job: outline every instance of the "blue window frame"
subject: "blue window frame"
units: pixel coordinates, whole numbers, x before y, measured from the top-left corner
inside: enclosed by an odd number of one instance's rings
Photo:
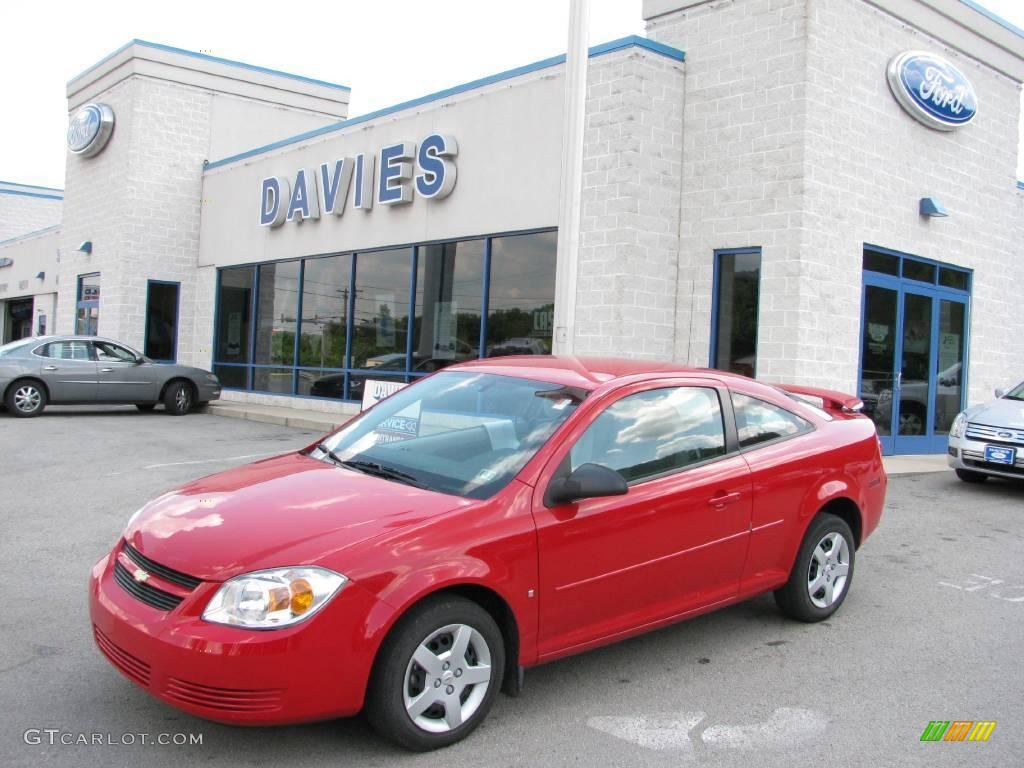
[[[732,248],[714,251],[713,303],[711,325],[710,367],[752,377],[756,376],[761,258],[761,247]]]
[[[550,352],[556,241],[555,229],[542,229],[226,267],[218,269],[213,367],[225,388],[306,397],[359,401],[366,378],[409,382],[457,361],[506,354],[542,354]],[[491,269],[495,252],[502,261],[499,269]],[[500,284],[492,286],[492,274]]]

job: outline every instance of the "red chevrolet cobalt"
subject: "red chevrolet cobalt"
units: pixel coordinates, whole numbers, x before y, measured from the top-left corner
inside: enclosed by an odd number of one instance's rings
[[[628,637],[772,590],[783,613],[802,621],[820,621],[837,611],[852,585],[856,550],[879,523],[887,485],[873,423],[856,412],[859,400],[835,392],[767,386],[740,376],[655,362],[521,356],[454,365],[396,393],[313,446],[193,482],[154,500],[133,516],[116,546],[91,571],[90,604],[95,643],[116,669],[156,697],[201,717],[237,724],[275,724],[352,715],[363,709],[377,730],[412,750],[444,746],[465,737],[484,719],[500,689],[517,694],[525,668]]]

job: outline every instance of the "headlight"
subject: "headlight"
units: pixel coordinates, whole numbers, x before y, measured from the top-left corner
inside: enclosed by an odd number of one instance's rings
[[[967,423],[967,418],[964,412],[960,412],[955,418],[950,429],[949,436],[955,438],[962,438],[965,432]]]
[[[270,629],[292,625],[305,620],[322,608],[349,581],[346,577],[326,569],[314,567],[296,567],[265,570],[237,576],[224,583],[210,601],[201,617],[209,622],[260,629]]]
[[[211,382],[216,384],[220,382],[218,378],[215,374],[211,373],[207,373],[206,376],[207,380]]]

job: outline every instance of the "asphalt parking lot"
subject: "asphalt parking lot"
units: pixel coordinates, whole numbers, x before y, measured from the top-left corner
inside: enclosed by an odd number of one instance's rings
[[[187,480],[311,443],[315,433],[198,413],[182,418],[115,407],[102,409],[52,408],[39,418],[20,421],[0,412],[0,509],[4,596],[0,620],[0,756],[4,766],[226,765],[325,766],[562,766],[796,766],[1019,766],[1024,737],[1024,485],[995,481],[968,487],[949,473],[893,476],[882,526],[859,552],[852,591],[838,615],[820,625],[802,625],[781,618],[770,595],[629,641],[528,671],[521,698],[500,697],[488,720],[470,739],[439,754],[410,755],[377,738],[360,718],[296,727],[247,729],[208,724],[152,699],[116,672],[92,645],[84,587],[91,565],[113,545],[129,515],[150,498]],[[922,743],[919,739],[930,720],[995,720],[998,724],[986,743]],[[142,744],[140,735],[184,734],[202,744]],[[102,744],[60,744],[81,735],[101,734]]]

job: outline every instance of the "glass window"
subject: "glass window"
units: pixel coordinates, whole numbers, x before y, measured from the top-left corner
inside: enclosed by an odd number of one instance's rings
[[[394,482],[426,487],[439,492],[479,499],[487,498],[505,486],[578,406],[583,394],[548,382],[487,374],[444,372],[395,393],[324,441],[329,449],[353,470],[376,474]]]
[[[322,258],[308,259],[304,262],[299,352],[298,394],[337,398],[343,398],[344,374],[332,370],[346,367],[346,337],[348,300],[350,285],[352,257],[348,254]]]
[[[79,341],[64,341],[62,342],[54,342],[46,345],[43,351],[45,357],[62,359],[83,360],[92,360],[92,355],[88,343]]]
[[[545,232],[532,234],[493,238],[491,249],[486,356],[532,354],[549,354],[551,349],[553,318],[557,232]]]
[[[98,325],[100,290],[100,277],[99,273],[78,276],[78,295],[76,309],[76,333],[80,335],[96,335],[98,331]]]
[[[733,392],[731,396],[736,418],[740,447],[748,447],[780,438],[793,436],[809,431],[813,428],[808,421],[785,409],[770,403],[745,395]]]
[[[293,365],[295,354],[295,337],[298,300],[300,262],[296,261],[260,265],[259,270],[255,343],[253,362],[259,365]]]
[[[253,390],[258,391],[283,394],[292,394],[293,390],[292,382],[295,368],[289,367],[253,367]]]
[[[966,303],[941,299],[939,303],[938,351],[935,355],[936,382],[934,422],[934,434],[947,434],[956,416],[963,407],[964,397],[964,375],[963,367],[966,336]]]
[[[411,273],[411,248],[363,253],[356,255],[355,293],[352,338],[351,367],[358,369],[391,366],[390,370],[405,370],[406,354],[406,338],[409,316],[409,296]]]
[[[865,249],[863,253],[863,268],[864,270],[897,276],[899,275],[900,261],[899,257]]]
[[[418,251],[412,370],[419,372],[430,372],[455,362],[479,358],[483,273],[484,240],[474,240],[425,246]]]
[[[217,315],[218,319],[217,340],[214,359],[218,362],[243,363],[251,363],[250,352],[252,293],[255,279],[255,268],[251,266],[226,268],[220,271],[217,302]]]
[[[573,470],[585,463],[596,463],[618,471],[627,481],[634,482],[675,470],[725,454],[725,436],[720,404],[716,390],[696,387],[681,387],[645,391],[619,399],[597,417],[571,450],[570,461]]]
[[[903,259],[903,277],[906,278],[928,283],[936,283],[936,269],[934,265],[907,259]]]
[[[222,386],[235,389],[249,389],[248,377],[250,369],[248,366],[224,365],[220,365],[215,363],[213,367],[213,371],[217,376]]]
[[[756,373],[756,361],[761,253],[757,251],[736,253],[717,252],[717,287],[715,299],[715,332],[712,342],[711,367],[753,377]]]
[[[969,290],[969,274],[964,271],[940,267],[939,272],[939,284],[943,286],[965,291]]]
[[[178,313],[179,284],[172,283],[149,282],[147,292],[147,309],[145,346],[145,354],[154,360],[171,361],[176,360],[176,348]]]
[[[105,362],[135,363],[137,358],[135,354],[122,346],[108,342],[104,342],[96,341],[94,345],[98,361]]]

